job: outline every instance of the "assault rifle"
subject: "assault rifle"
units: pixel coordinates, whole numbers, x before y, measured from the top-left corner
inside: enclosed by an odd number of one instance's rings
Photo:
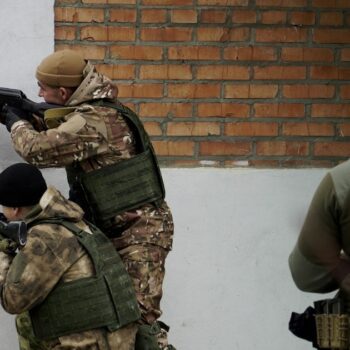
[[[23,221],[13,221],[7,222],[6,217],[0,212],[0,251],[10,252],[14,252],[17,248],[25,246],[27,239],[27,224]]]
[[[34,123],[33,116],[34,115],[42,119],[44,118],[44,114],[47,109],[55,108],[60,107],[59,105],[51,104],[45,102],[41,102],[37,103],[27,98],[26,96],[21,90],[8,88],[0,87],[0,116],[1,112],[6,105],[20,111],[20,117],[27,120],[32,123]]]

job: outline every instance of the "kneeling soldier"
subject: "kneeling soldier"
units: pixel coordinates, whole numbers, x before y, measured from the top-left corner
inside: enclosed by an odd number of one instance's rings
[[[20,334],[21,349],[82,349],[134,350],[137,327],[136,322],[141,317],[132,283],[119,256],[107,237],[100,231],[83,220],[83,212],[78,205],[66,199],[53,187],[47,187],[43,176],[35,166],[23,163],[19,163],[9,167],[0,174],[0,203],[3,207],[3,213],[9,221],[24,220],[28,228],[26,244],[15,252],[11,251],[0,252],[0,276],[1,302],[5,310],[12,314],[17,314],[17,327],[26,334]],[[31,338],[28,332],[33,333]]]

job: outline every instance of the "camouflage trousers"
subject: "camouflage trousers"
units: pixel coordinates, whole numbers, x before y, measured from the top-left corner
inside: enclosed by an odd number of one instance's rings
[[[160,301],[162,297],[162,288],[165,272],[165,260],[168,253],[167,249],[154,245],[149,244],[145,245],[136,245],[130,246],[119,251],[119,253],[132,280],[135,288],[137,298],[141,312],[141,324],[153,325],[162,313],[160,307]],[[154,327],[160,329],[155,334],[160,349],[168,350],[167,330],[163,327]]]
[[[153,330],[160,329],[159,333],[153,333],[158,339],[158,344],[160,349],[171,349],[168,344],[166,327],[159,327],[158,321],[162,313],[160,306],[160,302],[163,294],[162,288],[165,272],[165,261],[168,254],[172,247],[174,228],[173,220],[171,212],[165,201],[161,206],[146,205],[133,212],[125,212],[115,221],[126,222],[132,222],[132,225],[125,229],[120,236],[112,237],[111,241],[120,255],[129,274],[133,282],[142,317],[141,322],[145,325],[150,325]]]

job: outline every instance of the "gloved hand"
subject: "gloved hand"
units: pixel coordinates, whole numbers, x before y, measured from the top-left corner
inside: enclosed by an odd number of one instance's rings
[[[11,107],[7,105],[4,105],[1,112],[1,123],[5,124],[6,127],[9,132],[11,131],[11,128],[14,123],[22,119],[23,119],[23,112],[18,109],[14,107]]]
[[[15,242],[11,240],[0,235],[0,251],[10,255],[14,255],[18,247],[18,244]]]

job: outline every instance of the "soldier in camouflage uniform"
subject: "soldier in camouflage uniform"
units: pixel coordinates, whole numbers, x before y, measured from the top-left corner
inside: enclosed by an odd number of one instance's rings
[[[35,166],[23,163],[17,163],[4,170],[0,175],[0,203],[3,207],[3,211],[8,220],[24,220],[28,228],[26,245],[17,251],[7,250],[0,252],[0,276],[1,302],[5,310],[12,314],[23,314],[17,322],[25,330],[31,329],[30,323],[37,324],[40,309],[61,286],[67,287],[73,283],[86,280],[97,273],[95,264],[85,247],[74,233],[66,227],[58,223],[58,219],[73,225],[79,231],[83,230],[86,236],[90,237],[96,234],[83,220],[83,212],[78,205],[66,199],[53,187],[47,187],[45,181],[40,172]],[[110,330],[105,327],[96,328],[95,324],[73,333],[56,331],[55,327],[61,326],[59,322],[60,306],[56,304],[54,317],[45,322],[45,327],[39,326],[35,329],[45,338],[40,340],[39,335],[34,344],[29,342],[32,338],[27,334],[20,338],[21,350],[33,349],[40,350],[62,350],[67,349],[94,350],[132,350],[135,346],[135,338],[138,327],[135,322],[128,322],[125,326]],[[72,316],[64,322],[70,327],[75,317],[80,317],[78,304],[73,303]],[[140,315],[131,280],[129,280],[130,289],[137,316],[135,321]],[[97,295],[103,292],[99,289],[95,290],[87,295],[89,299],[100,301]],[[57,336],[49,337],[42,335],[52,326]],[[110,251],[119,258],[107,237],[106,242],[110,247]],[[126,278],[130,279],[121,260],[120,265]],[[70,298],[67,289],[62,300]],[[66,319],[69,310],[63,309],[63,315]],[[79,287],[79,291],[83,294],[83,289]],[[118,296],[122,290],[117,290]],[[115,269],[114,265],[110,268]]]
[[[91,202],[85,204],[81,194],[77,194],[71,169],[77,165],[83,174],[96,172],[115,164],[121,164],[137,156],[139,152],[139,137],[126,118],[126,114],[132,113],[116,99],[117,89],[109,78],[97,72],[95,67],[71,50],[61,50],[45,58],[37,68],[36,75],[40,89],[39,94],[46,102],[66,106],[54,113],[50,109],[45,117],[46,129],[41,131],[37,130],[27,121],[22,119],[12,111],[5,116],[5,124],[10,132],[15,151],[28,162],[42,168],[49,167],[66,167],[71,193],[70,199],[77,201],[87,214],[91,209]],[[122,258],[126,268],[133,280],[142,316],[142,324],[152,325],[156,332],[160,349],[172,348],[167,342],[167,326],[157,321],[161,315],[160,302],[162,295],[162,285],[165,271],[164,266],[167,255],[172,248],[173,234],[173,222],[171,212],[163,197],[156,202],[143,202],[124,211],[116,211],[108,227],[100,227],[110,238]],[[113,102],[117,109],[110,105],[105,106],[104,101]],[[95,217],[99,218],[95,211]]]

